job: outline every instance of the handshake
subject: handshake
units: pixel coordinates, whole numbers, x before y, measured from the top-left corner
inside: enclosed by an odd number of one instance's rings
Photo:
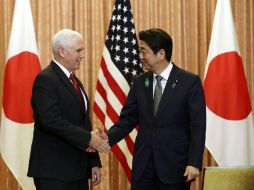
[[[102,153],[109,153],[111,149],[111,148],[108,143],[108,137],[106,133],[101,129],[100,128],[93,131],[91,131],[91,139],[89,143],[89,146],[86,150],[86,152],[94,152],[98,151]]]

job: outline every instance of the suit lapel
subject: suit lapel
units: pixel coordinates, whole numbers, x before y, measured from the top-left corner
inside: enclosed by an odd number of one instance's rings
[[[177,68],[174,64],[173,67],[168,79],[162,96],[160,102],[157,113],[154,119],[154,122],[156,122],[161,114],[162,114],[164,109],[167,107],[167,103],[171,98],[171,97],[174,93],[174,91],[177,86],[178,81],[177,74]]]
[[[153,101],[153,74],[152,72],[148,72],[147,74],[147,78],[146,76],[144,82],[145,90],[145,94],[147,101],[146,100],[148,107],[149,117],[151,118],[155,117],[153,115],[153,108],[154,110]]]
[[[87,111],[89,111],[90,105],[89,101],[88,96],[85,91],[83,86],[79,79],[77,79],[80,87],[81,89],[81,90],[85,96],[87,104],[86,106],[87,106],[86,112]]]
[[[54,61],[52,61],[51,64],[52,67],[56,72],[62,82],[65,86],[71,93],[75,98],[75,99],[77,102],[81,110],[81,112],[82,112],[86,111],[82,108],[82,104],[80,99],[71,82],[61,69],[58,67]],[[83,86],[82,89],[83,91]]]

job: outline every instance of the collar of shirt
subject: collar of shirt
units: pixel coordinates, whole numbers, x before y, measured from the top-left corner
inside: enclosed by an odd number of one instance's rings
[[[70,74],[71,74],[66,68],[55,60],[53,58],[53,60],[60,68],[68,78],[70,78]],[[83,96],[85,103],[85,108],[87,111],[87,100],[85,95],[82,89],[81,88],[81,92]],[[70,81],[72,82],[71,79]]]
[[[53,58],[53,60],[57,65],[57,66],[61,67],[60,68],[68,78],[70,77],[70,73],[65,67],[55,60]]]
[[[173,67],[173,64],[170,62],[168,66],[164,69],[162,73],[160,74],[163,78],[161,81],[162,88],[162,92],[164,92],[165,87],[170,74]],[[155,87],[157,82],[155,78],[155,77],[158,75],[153,73],[153,95],[154,93]]]
[[[164,78],[161,80],[166,80],[167,82],[168,79],[173,66],[174,65],[170,62],[168,66],[163,70],[161,74],[160,75]],[[156,78],[157,74],[153,73],[153,77],[156,82],[155,76]]]

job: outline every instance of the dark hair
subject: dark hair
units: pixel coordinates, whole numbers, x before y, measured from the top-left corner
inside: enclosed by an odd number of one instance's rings
[[[173,44],[172,40],[169,34],[168,34],[164,31],[162,29],[156,28],[151,29],[142,31],[139,32],[139,39],[143,41],[145,41],[155,54],[161,49],[164,49],[166,58],[169,62],[171,60]]]

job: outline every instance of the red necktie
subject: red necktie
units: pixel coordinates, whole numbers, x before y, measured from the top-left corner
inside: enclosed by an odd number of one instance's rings
[[[75,90],[79,96],[81,100],[83,108],[85,108],[85,105],[84,98],[81,92],[78,82],[75,77],[73,73],[70,74],[70,79],[72,82]]]

